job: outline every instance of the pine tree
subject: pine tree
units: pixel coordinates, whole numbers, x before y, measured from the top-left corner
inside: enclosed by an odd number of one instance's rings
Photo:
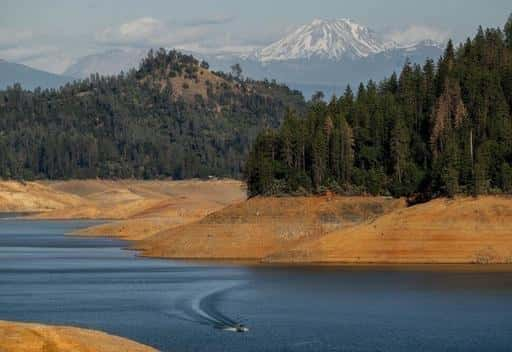
[[[354,139],[353,132],[351,128],[344,117],[342,115],[340,118],[341,123],[340,124],[340,155],[341,183],[348,184],[351,180],[352,172],[354,160]]]
[[[320,186],[323,184],[326,172],[327,143],[325,134],[322,129],[317,129],[314,136],[313,140],[312,151],[312,175],[313,185],[316,190],[319,190]]]
[[[399,184],[401,184],[403,180],[403,176],[408,162],[409,144],[409,131],[407,130],[403,121],[401,118],[397,118],[395,122],[395,126],[393,127],[391,139],[391,157],[393,165],[393,172],[394,176]]]
[[[431,116],[430,143],[434,157],[444,151],[447,137],[449,135],[453,135],[451,132],[455,129],[459,128],[467,117],[467,111],[462,100],[460,85],[455,81],[451,79],[447,79],[445,82],[445,86],[442,94],[438,99]]]
[[[296,119],[293,112],[288,108],[280,131],[281,143],[281,158],[285,164],[289,168],[293,168],[295,159],[294,154],[295,145],[294,147],[294,134],[296,133],[295,129],[297,128]]]
[[[512,14],[511,14],[508,19],[507,23],[506,23],[504,28],[506,45],[507,45],[508,48],[512,48]]]
[[[440,172],[440,180],[439,191],[443,194],[449,197],[454,197],[459,191],[459,179],[460,175],[458,166],[458,160],[457,145],[456,138],[452,137],[447,139],[446,148],[443,152],[439,159],[441,167]]]
[[[512,193],[512,166],[509,164],[511,163],[503,162],[501,166],[500,184],[503,191],[508,193]]]
[[[475,37],[456,49],[450,41],[437,65],[430,59],[422,66],[406,63],[401,73],[384,80],[378,85],[371,81],[360,85],[355,97],[349,86],[338,100],[334,97],[327,104],[320,100],[310,103],[308,113],[291,124],[287,118],[273,144],[280,148],[277,159],[269,156],[271,171],[270,194],[285,177],[288,189],[293,191],[299,188],[320,190],[327,186],[334,191],[341,191],[412,196],[427,199],[431,196],[454,196],[459,193],[476,195],[488,192],[512,192],[512,49],[505,44],[509,36],[496,29],[484,30],[480,27]],[[263,147],[255,145],[252,154]]]

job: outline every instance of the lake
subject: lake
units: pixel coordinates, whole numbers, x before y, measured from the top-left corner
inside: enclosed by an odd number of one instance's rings
[[[4,219],[0,221],[0,319],[70,325],[101,330],[135,340],[165,351],[465,351],[512,351],[512,271],[494,271],[470,270],[466,267],[418,267],[408,270],[390,267],[265,267],[158,260],[137,257],[135,252],[122,249],[127,243],[106,239],[86,239],[64,235],[94,223],[75,221],[35,221]],[[235,323],[244,323],[250,330],[246,333],[237,333],[224,330]]]

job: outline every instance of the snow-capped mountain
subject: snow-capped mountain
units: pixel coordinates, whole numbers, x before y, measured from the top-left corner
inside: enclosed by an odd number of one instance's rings
[[[371,79],[378,81],[395,71],[399,72],[407,59],[414,63],[423,63],[426,58],[437,59],[442,53],[442,44],[433,40],[425,39],[415,42],[400,43],[386,38],[385,33],[378,33],[349,19],[325,20],[316,19],[310,23],[302,26],[279,40],[250,54],[232,53],[207,54],[194,52],[186,52],[200,59],[206,60],[214,70],[229,71],[233,63],[240,63],[245,76],[257,79],[275,79],[303,91],[306,96],[317,90],[324,90],[327,94],[338,93],[344,89],[347,84],[356,85]],[[88,77],[91,73],[114,74],[136,67],[147,52],[147,49],[118,49],[81,58],[64,73],[77,78]]]
[[[294,60],[298,59],[321,58],[340,61],[345,58],[349,58],[353,59],[367,57],[397,46],[397,44],[392,42],[386,42],[382,39],[374,32],[368,28],[356,23],[349,19],[327,20],[316,19],[311,23],[300,27],[292,33],[280,40],[256,52],[256,56],[261,62]]]

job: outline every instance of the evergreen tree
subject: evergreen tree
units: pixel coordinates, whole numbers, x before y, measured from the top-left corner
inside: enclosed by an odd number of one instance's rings
[[[399,75],[394,74],[377,85],[371,81],[360,85],[355,96],[349,86],[338,100],[333,97],[327,105],[320,98],[310,103],[308,115],[294,117],[293,129],[287,121],[283,125],[275,145],[282,149],[280,159],[273,161],[272,177],[276,183],[284,182],[292,192],[298,188],[353,193],[390,194],[397,196],[416,196],[421,193],[420,199],[443,195],[451,197],[459,193],[477,195],[492,192],[512,192],[512,49],[508,43],[510,22],[505,27],[505,37],[499,29],[478,29],[477,35],[456,49],[450,40],[447,45],[445,52],[436,65],[431,59],[422,66],[413,65],[407,61]],[[300,163],[291,162],[290,149],[300,139]],[[287,171],[286,175],[281,172],[283,163]],[[271,193],[278,188],[273,187]]]
[[[506,44],[508,48],[512,48],[512,14],[511,14],[508,19],[507,23],[505,25],[504,30],[506,39]]]
[[[159,49],[150,51],[138,69],[115,76],[103,77],[96,74],[87,79],[68,84],[57,90],[43,90],[25,91],[18,84],[0,93],[0,178],[44,179],[91,178],[183,178],[215,176],[241,177],[244,163],[251,145],[260,131],[267,127],[276,129],[281,123],[288,106],[302,113],[307,107],[301,93],[276,83],[244,80],[243,85],[226,74],[205,71],[207,66],[191,56],[171,50]],[[189,89],[183,89],[182,82],[188,83]]]
[[[404,122],[401,118],[397,118],[395,122],[395,126],[393,128],[391,138],[391,156],[393,167],[393,175],[396,180],[398,184],[402,184],[405,171],[408,163],[409,145],[409,133],[405,126]]]

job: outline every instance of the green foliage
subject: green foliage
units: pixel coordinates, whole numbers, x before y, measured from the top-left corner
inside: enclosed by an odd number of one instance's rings
[[[512,36],[512,17],[505,27],[505,37],[500,29],[479,29],[474,39],[456,49],[451,41],[436,66],[431,59],[421,66],[407,62],[399,75],[394,74],[377,85],[372,81],[359,86],[356,95],[349,86],[342,97],[333,99],[327,104],[321,95],[315,95],[309,105],[309,111],[302,116],[289,112],[281,129],[265,144],[254,144],[250,155],[259,155],[258,165],[266,165],[264,185],[257,178],[247,178],[250,195],[276,193],[275,180],[280,185],[279,192],[287,189],[290,194],[299,189],[320,192],[327,189],[339,193],[362,193],[399,196],[414,196],[418,199],[439,195],[452,196],[462,192],[475,195],[491,192],[512,192],[512,47],[509,41]],[[254,176],[254,164],[248,163],[246,173]],[[270,144],[274,153],[262,153],[260,149],[268,149]]]
[[[161,49],[157,51],[150,51],[137,70],[111,77],[92,76],[88,79],[69,84],[58,90],[45,90],[25,91],[18,84],[0,93],[0,178],[44,178],[55,179],[78,178],[149,178],[171,177],[179,179],[195,177],[220,176],[240,177],[249,148],[259,132],[265,128],[279,126],[286,112],[286,106],[292,106],[299,110],[304,109],[305,103],[301,94],[276,83],[248,80],[237,82],[225,74],[212,75],[205,89],[207,97],[191,89],[196,88],[199,68],[207,69],[206,62],[200,63],[192,56]],[[186,89],[185,97],[174,94],[181,89]],[[173,79],[180,77],[175,81],[182,86],[173,86]]]
[[[509,48],[512,48],[512,13],[509,17],[507,22],[504,28],[504,30],[506,38],[506,43]]]
[[[508,163],[504,162],[501,166],[501,176],[500,180],[501,180],[500,186],[503,191],[508,193],[512,193],[512,166]]]

